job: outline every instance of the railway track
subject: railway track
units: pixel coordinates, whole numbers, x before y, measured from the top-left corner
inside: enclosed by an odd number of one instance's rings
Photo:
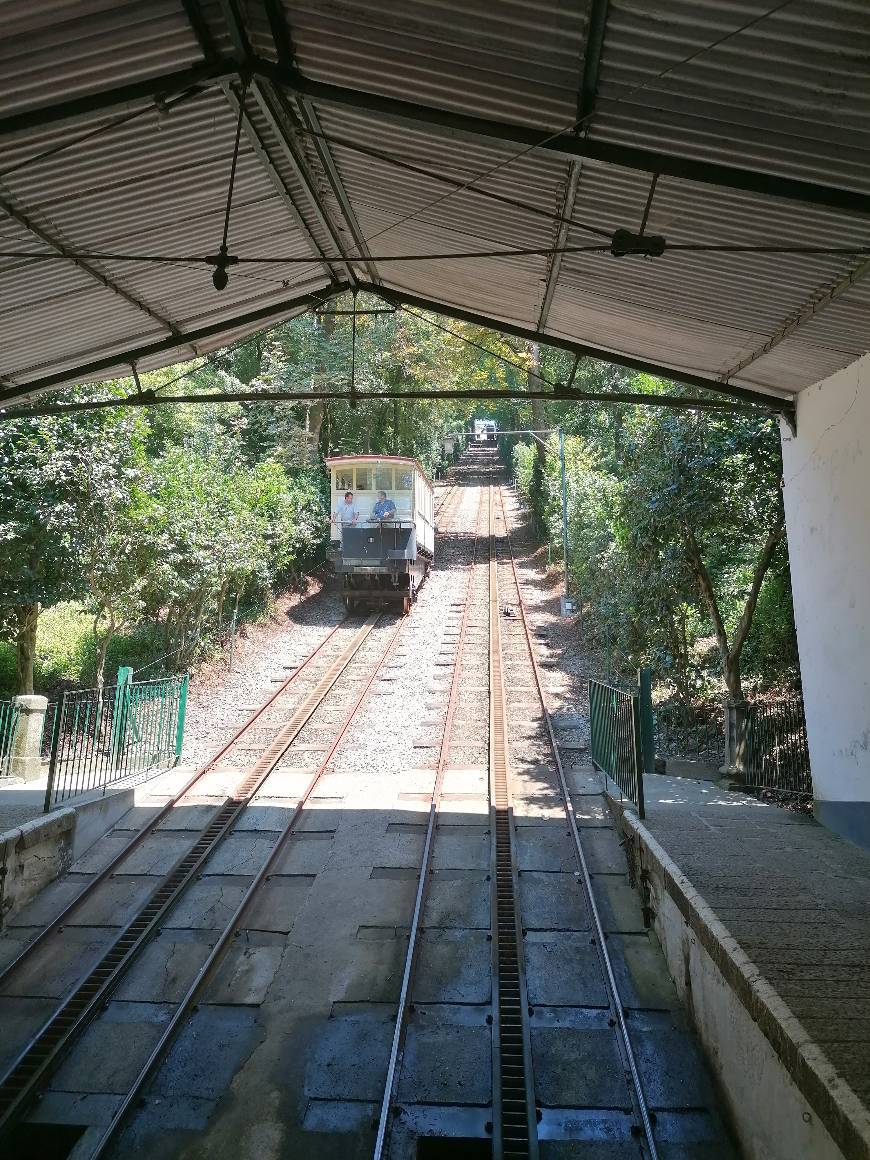
[[[497,465],[484,453],[471,458],[462,480],[445,496],[439,519],[456,533],[444,546],[445,567],[455,569],[455,587],[442,583],[438,619],[344,621],[152,822],[114,858],[89,893],[108,885],[127,859],[210,777],[228,777],[226,759],[248,745],[260,745],[257,759],[236,769],[232,791],[134,914],[131,914],[54,1005],[53,1016],[31,1035],[0,1086],[0,1112],[8,1129],[26,1110],[65,1058],[58,1094],[89,1089],[78,1087],[68,1068],[85,1068],[88,1025],[97,1026],[124,977],[115,1006],[145,977],[145,949],[164,928],[203,949],[168,1003],[165,982],[141,994],[141,1007],[161,1003],[160,1033],[131,1047],[133,1065],[108,1114],[93,1123],[75,1149],[75,1160],[87,1160],[137,1146],[140,1106],[152,1124],[177,1051],[160,1067],[198,1004],[257,1002],[216,997],[216,969],[240,933],[271,930],[250,916],[269,877],[290,874],[281,855],[324,774],[357,777],[333,760],[379,677],[381,693],[424,670],[419,702],[429,715],[432,781],[420,785],[426,795],[413,813],[401,800],[421,800],[402,779],[405,764],[386,771],[387,799],[397,803],[379,824],[367,798],[371,766],[364,757],[361,788],[353,791],[358,812],[338,855],[346,890],[371,899],[363,883],[371,879],[406,878],[410,892],[384,914],[346,915],[319,946],[340,948],[322,998],[338,1006],[302,1010],[292,1026],[279,1002],[273,1015],[276,1048],[314,1069],[312,1105],[292,1145],[319,1156],[317,1137],[307,1134],[336,1114],[347,1118],[372,1099],[355,1079],[332,1082],[328,1044],[340,1043],[344,1027],[378,1026],[372,1013],[387,993],[394,1006],[389,1039],[378,1038],[368,1065],[383,1078],[357,1146],[372,1150],[375,1160],[410,1160],[424,1135],[482,1144],[498,1160],[547,1154],[543,1141],[582,1141],[593,1131],[615,1132],[620,1156],[657,1157],[655,1115],[649,1110],[632,1035],[631,1019],[618,986],[625,964],[612,959],[555,734],[548,713],[500,487],[492,485]],[[528,918],[527,880],[530,817],[536,809],[570,841],[571,871],[562,866],[554,879],[560,891],[577,897],[587,920],[554,933],[576,930],[591,962],[589,985],[603,997],[585,1001],[570,993],[561,1008],[580,1011],[612,1045],[610,1103],[592,1101],[591,1121],[584,1110],[591,1102],[575,1092],[554,1103],[546,1089],[547,1061],[540,1056],[547,1021],[560,1018],[557,1009],[534,997],[535,947],[547,932]],[[212,876],[233,875],[238,889],[205,938],[187,912],[172,919],[296,745],[307,768],[293,792],[293,806],[242,875],[238,865],[211,870]],[[371,1006],[355,1015],[366,991],[353,990],[353,1000],[342,998],[359,953],[353,950],[354,921],[380,933],[395,930],[396,963],[370,996]],[[0,995],[51,951],[65,922],[88,900],[80,895],[0,977]],[[368,841],[402,831],[420,860],[406,865],[400,846],[394,857],[366,853]],[[387,697],[352,741],[364,754],[382,735],[377,722],[398,721]],[[330,924],[327,911],[311,906],[287,980],[305,968],[312,927]],[[322,1047],[305,1057],[305,1029],[314,1017]],[[383,672],[403,631],[410,636],[390,676]],[[414,660],[433,630],[439,642],[423,667]],[[320,742],[316,761],[304,756],[309,722]],[[471,1075],[462,1053],[470,1046],[476,1062]],[[534,732],[535,761],[530,781],[529,739]],[[445,961],[451,961],[449,984],[441,986]],[[560,1077],[564,1088],[575,1081],[570,1068]],[[463,1071],[460,1082],[451,1082],[450,1069]]]
[[[457,649],[424,838],[388,1064],[373,1151],[374,1160],[410,1154],[407,1137],[390,1150],[395,1131],[406,1109],[399,1097],[406,1035],[415,1011],[414,981],[421,954],[422,933],[426,928],[426,903],[436,842],[445,769],[457,740],[455,715],[462,693],[465,667],[475,650],[486,657],[488,677],[488,751],[491,908],[491,1030],[492,1062],[491,1117],[486,1127],[496,1160],[539,1156],[538,1124],[541,1114],[535,1081],[535,1062],[525,968],[514,811],[515,784],[511,766],[512,717],[507,701],[507,688],[522,666],[527,687],[534,689],[540,721],[544,723],[553,779],[572,840],[577,872],[570,888],[580,891],[592,917],[592,941],[596,944],[600,971],[607,989],[610,1019],[625,1074],[625,1104],[632,1109],[634,1140],[638,1156],[656,1160],[658,1155],[651,1119],[631,1039],[555,737],[547,713],[530,626],[527,619],[504,512],[500,487],[481,486],[476,533],[461,605],[456,618]],[[469,637],[475,608],[484,632],[476,640]]]
[[[445,718],[437,757],[434,782],[428,812],[415,896],[385,1083],[378,1121],[374,1152],[374,1160],[380,1160],[388,1154],[390,1129],[397,1113],[396,1096],[401,1070],[402,1058],[416,967],[418,962],[423,924],[445,774],[449,759],[462,689],[463,661],[465,657],[470,619],[475,603],[475,590],[478,585],[477,566],[481,540],[488,537],[488,529],[482,528],[482,521],[489,518],[489,509],[484,510],[482,496],[478,501],[474,535],[462,599],[455,604],[457,615],[449,622],[450,630],[456,634],[456,650]]]
[[[382,617],[372,613],[355,632],[265,746],[258,759],[247,767],[222,805],[213,812],[204,828],[96,961],[57,1004],[54,1011],[25,1044],[0,1080],[0,1133],[5,1133],[23,1114],[102,1009],[172,912],[227,838],[233,834],[256,795],[335,688],[349,673]],[[280,852],[300,812],[400,634],[402,623],[389,631],[386,648],[378,648],[373,662],[369,658],[360,677],[363,690],[345,715],[332,744],[309,781],[260,870],[253,876],[237,907],[168,1024],[155,1051],[161,1053],[194,1002],[195,996],[236,930],[270,866]],[[129,855],[158,830],[152,823],[146,834],[130,843],[110,865],[114,869],[99,876],[47,930],[32,946],[41,946],[71,918],[70,912],[88,903]],[[170,808],[181,809],[190,789],[201,785],[208,772],[217,768],[217,756],[192,779]],[[141,1089],[159,1056],[152,1054],[130,1091],[130,1101]],[[7,989],[34,951],[26,950],[5,972]],[[126,1100],[102,1143],[91,1154],[98,1155],[130,1105]],[[256,716],[259,721],[267,708],[274,709],[291,684],[289,680]],[[251,728],[250,721],[234,740],[237,744]]]
[[[573,807],[556,737],[547,707],[533,637],[524,602],[500,487],[498,501],[501,534],[497,541],[498,592],[502,606],[516,611],[509,621],[511,626],[504,652],[514,657],[514,668],[522,666],[530,678],[544,732],[553,779],[551,784],[561,803],[577,866],[576,878],[591,920],[593,941],[610,1012],[609,1024],[614,1034],[625,1080],[626,1103],[631,1107],[633,1121],[631,1130],[638,1143],[639,1154],[651,1160],[658,1160],[659,1153],[655,1137],[653,1121],[626,1017],[626,1009],[617,980],[617,970],[609,948],[579,828]]]
[[[161,933],[161,925],[201,875],[226,838],[236,833],[239,822],[269,778],[337,687],[345,683],[372,633],[389,619],[375,612],[361,624],[335,657],[328,655],[348,626],[349,617],[330,630],[318,646],[215,754],[188,779],[142,830],[132,836],[88,883],[0,972],[0,995],[14,993],[16,985],[42,954],[51,953],[59,936],[160,829],[193,795],[202,793],[210,775],[221,772],[223,762],[270,718],[283,718],[255,761],[242,772],[223,804],[214,809],[201,831],[106,948],[57,1002],[51,1015],[24,1043],[0,1079],[0,1141],[8,1139],[65,1058],[74,1051],[87,1027],[98,1018],[125,976],[134,969],[150,941]],[[350,705],[265,860],[251,878],[235,910],[201,965],[107,1127],[86,1154],[95,1157],[104,1154],[149,1079],[250,908],[259,889],[285,845],[305,803],[309,799],[402,633],[404,621],[388,630],[387,642],[354,678],[360,690]],[[440,507],[441,520],[451,520],[462,500],[462,490],[454,487]],[[313,685],[296,705],[285,705],[289,695],[311,672]]]

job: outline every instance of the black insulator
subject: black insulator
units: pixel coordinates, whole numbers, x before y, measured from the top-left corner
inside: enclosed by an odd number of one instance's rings
[[[630,255],[637,255],[655,257],[663,255],[666,245],[666,240],[662,235],[638,234],[622,228],[615,230],[611,240],[611,252],[613,256],[620,257]]]

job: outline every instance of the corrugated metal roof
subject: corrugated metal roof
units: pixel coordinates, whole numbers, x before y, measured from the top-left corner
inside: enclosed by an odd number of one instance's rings
[[[360,279],[372,270],[384,287],[536,332],[543,316],[545,334],[687,373],[788,395],[847,364],[870,347],[870,284],[848,280],[863,259],[843,254],[671,253],[649,260],[593,252],[456,259],[456,251],[603,244],[615,228],[639,229],[652,178],[642,165],[607,163],[530,146],[523,133],[564,134],[578,122],[581,80],[595,74],[586,43],[590,0],[509,0],[499,5],[451,0],[284,0],[286,36],[276,38],[263,0],[242,4],[244,27],[233,29],[222,0],[11,0],[0,11],[0,119],[15,114],[0,160],[0,250],[34,257],[0,257],[1,389],[82,375],[107,376],[186,358],[305,308],[300,298],[348,277],[343,255],[375,254],[375,267],[352,263]],[[765,17],[765,0],[610,0],[592,116],[577,135],[595,147],[624,145],[666,155],[870,193],[870,24],[864,2],[795,0]],[[646,226],[672,244],[867,246],[867,216],[697,180],[661,176]],[[202,259],[220,246],[236,126],[236,98],[226,86],[246,42],[254,54],[233,197],[229,250],[242,257],[288,260],[231,267],[228,288],[217,293]],[[361,108],[351,92],[300,98],[296,76],[368,94]],[[478,119],[474,126],[437,124],[414,104]],[[94,255],[162,255],[187,261],[148,263]],[[364,109],[373,95],[407,102],[403,108]],[[437,262],[391,261],[389,255],[444,254]],[[124,97],[101,108],[102,94],[120,88]],[[577,199],[564,207],[574,174]],[[551,266],[559,276],[546,294]],[[563,211],[573,223],[560,234]]]

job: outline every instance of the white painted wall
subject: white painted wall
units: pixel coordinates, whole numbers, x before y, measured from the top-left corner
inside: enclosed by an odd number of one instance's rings
[[[796,437],[783,425],[784,496],[798,640],[817,815],[825,824],[870,847],[870,355],[798,395]]]

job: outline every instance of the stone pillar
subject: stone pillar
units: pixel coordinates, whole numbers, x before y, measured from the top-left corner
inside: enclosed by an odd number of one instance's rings
[[[746,751],[749,714],[749,705],[746,700],[732,703],[726,702],[724,707],[725,715],[725,759],[721,772],[738,780],[745,780],[747,755]]]
[[[42,734],[47,706],[47,698],[39,695],[21,695],[14,698],[20,714],[12,747],[8,774],[30,781],[39,778],[42,772],[41,751]]]

